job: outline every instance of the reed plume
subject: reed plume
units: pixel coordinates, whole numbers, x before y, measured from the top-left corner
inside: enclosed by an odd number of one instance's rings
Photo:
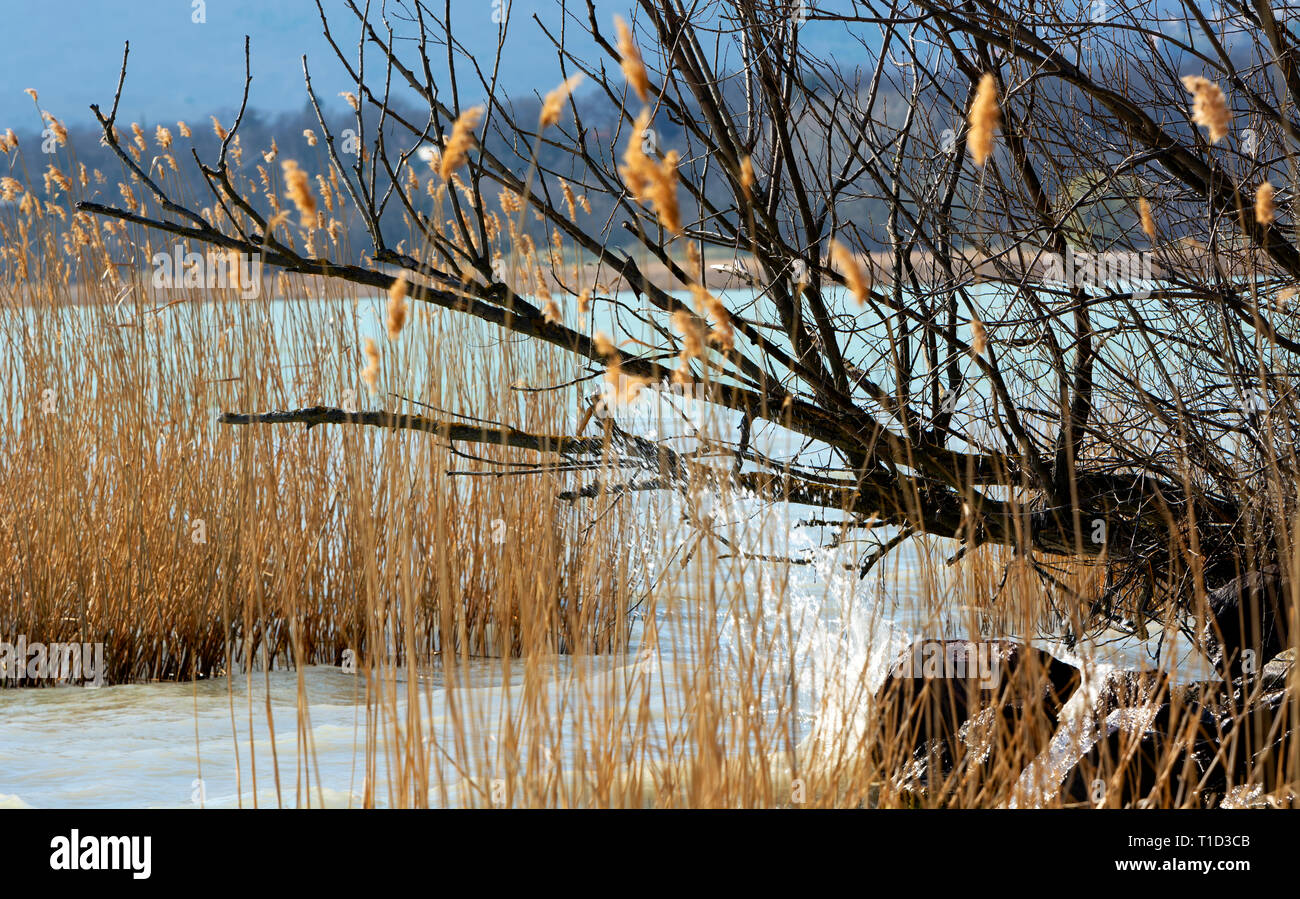
[[[680,366],[674,370],[672,379],[674,383],[683,385],[692,383],[694,379],[691,374],[689,364],[691,359],[700,357],[704,354],[707,329],[699,319],[686,309],[678,309],[671,316],[672,325],[682,336],[682,348],[679,354]]]
[[[972,338],[971,350],[972,356],[978,356],[983,355],[987,347],[987,331],[982,321],[977,318],[972,318],[971,322]]]
[[[544,129],[558,123],[562,111],[563,105],[582,81],[584,77],[580,72],[568,78],[559,86],[547,94],[544,101],[539,119],[539,128]]]
[[[467,161],[469,151],[475,140],[473,134],[484,112],[484,108],[479,106],[463,111],[455,122],[450,136],[442,153],[439,172],[444,181],[449,182],[453,173],[463,167]]]
[[[667,152],[661,164],[646,154],[643,145],[643,136],[649,128],[649,110],[645,109],[638,115],[624,155],[624,165],[618,169],[631,194],[641,205],[653,208],[664,228],[674,235],[681,233],[682,227],[677,196],[678,178],[677,166],[679,157],[676,151]]]
[[[607,334],[601,331],[597,331],[593,338],[597,354],[608,364],[611,362],[619,362],[621,359],[621,355]]]
[[[642,103],[648,103],[650,95],[649,88],[649,79],[640,52],[630,28],[621,16],[615,16],[615,24],[617,35],[617,45],[621,66],[628,82],[632,87]]]
[[[860,306],[865,305],[870,294],[870,278],[853,253],[837,240],[831,240],[830,245],[830,255],[832,263],[838,268],[845,279],[846,285]]]
[[[993,132],[1000,122],[1001,117],[997,94],[996,81],[992,73],[985,73],[981,78],[969,115],[969,129],[968,145],[973,159],[977,165],[984,166],[993,150]]]
[[[1156,239],[1156,228],[1150,204],[1145,197],[1139,197],[1139,215],[1143,232],[1153,241]]]
[[[669,151],[660,166],[652,174],[651,190],[649,196],[652,203],[664,228],[674,235],[681,233],[682,227],[677,196],[678,175],[677,168],[679,157],[677,151]]]
[[[705,349],[706,329],[701,321],[687,309],[679,308],[673,313],[671,318],[673,326],[682,336],[682,349],[680,355],[683,361],[702,356]]]
[[[408,292],[408,282],[403,274],[399,274],[389,289],[389,299],[387,309],[387,332],[390,340],[395,340],[400,334],[407,320],[409,309],[407,298]]]
[[[576,198],[571,186],[566,180],[560,178],[560,185],[569,216],[570,221],[576,221],[577,216],[576,207]]]
[[[300,168],[295,160],[287,159],[282,162],[282,171],[286,186],[286,191],[301,215],[301,227],[313,227],[316,222],[316,202],[311,190],[309,177],[305,171]]]
[[[624,155],[624,165],[620,167],[620,174],[633,197],[640,198],[648,193],[650,178],[649,173],[656,165],[654,161],[648,157],[644,150],[643,137],[648,132],[650,112],[646,109],[640,112],[635,120]]]
[[[1216,143],[1229,133],[1231,118],[1224,93],[1217,84],[1201,76],[1190,75],[1183,77],[1182,83],[1194,97],[1192,115],[1194,124],[1207,129],[1211,143]]]
[[[58,145],[63,146],[67,146],[68,134],[65,126],[56,118],[52,114],[45,112],[42,117],[48,122],[51,135],[54,137]],[[160,128],[160,131],[165,130]]]
[[[363,352],[368,362],[362,371],[362,377],[372,394],[377,394],[379,390],[380,362],[380,352],[372,339],[368,337],[364,340]]]
[[[756,182],[752,159],[749,155],[741,160],[741,170],[740,185],[746,200],[748,201],[752,200],[752,191]]]
[[[725,352],[734,348],[734,329],[730,314],[719,298],[701,285],[694,283],[691,287],[698,308],[712,319],[714,326],[708,337],[709,342]]]
[[[1255,205],[1255,218],[1261,225],[1268,225],[1273,223],[1275,219],[1275,208],[1274,203],[1275,189],[1270,182],[1264,181],[1257,190]]]
[[[607,365],[604,377],[606,388],[602,395],[602,401],[609,407],[621,406],[634,401],[648,382],[642,378],[626,375],[621,367],[622,355],[605,332],[597,331],[593,338],[596,352]]]

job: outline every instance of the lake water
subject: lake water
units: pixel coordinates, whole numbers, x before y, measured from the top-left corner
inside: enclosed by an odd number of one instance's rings
[[[913,637],[965,636],[971,633],[960,595],[952,584],[921,581],[920,549],[906,548],[864,581],[842,567],[853,559],[843,550],[827,550],[825,529],[796,525],[800,511],[766,506],[741,497],[712,500],[717,518],[745,531],[748,550],[804,557],[812,564],[791,566],[749,562],[742,583],[711,611],[700,602],[699,572],[682,572],[653,616],[659,640],[651,653],[639,642],[647,622],[638,622],[631,653],[594,658],[564,656],[505,667],[499,660],[470,660],[458,684],[450,688],[440,670],[396,673],[389,699],[367,703],[365,676],[324,666],[188,682],[0,691],[0,806],[148,807],[359,806],[369,794],[376,805],[393,805],[402,794],[396,748],[385,743],[396,722],[408,721],[408,688],[413,686],[426,732],[431,806],[485,804],[484,789],[509,763],[496,743],[503,721],[525,721],[525,706],[550,708],[548,734],[523,734],[520,745],[541,746],[539,764],[564,775],[586,765],[593,721],[631,709],[639,710],[626,738],[641,746],[660,747],[681,738],[700,662],[695,634],[716,631],[720,650],[709,658],[722,685],[735,676],[752,630],[737,623],[756,620],[793,664],[776,663],[771,678],[794,689],[769,692],[759,717],[776,721],[788,694],[797,697],[795,741],[830,728],[852,727],[862,716],[861,701],[844,684],[880,682],[888,661]],[[1118,639],[1095,647],[1078,647],[1105,665],[1150,666],[1149,647]],[[772,429],[755,433],[755,447],[773,455],[793,448],[792,437]],[[356,332],[378,335],[382,308],[375,302],[357,307]],[[1180,680],[1203,675],[1184,643],[1175,645]],[[472,746],[452,746],[457,724],[478,738]],[[923,596],[947,598],[947,611],[936,617]],[[68,312],[81,328],[102,309]],[[272,303],[267,318],[273,323],[291,313]],[[345,319],[317,311],[322,329]],[[373,736],[375,768],[367,773],[367,742]],[[668,543],[682,535],[658,534]]]
[[[312,666],[300,671],[259,672],[198,682],[0,691],[0,807],[193,807],[360,806],[367,791],[366,753],[368,731],[376,737],[373,803],[392,805],[392,720],[405,721],[410,671],[396,671],[396,701],[378,704],[385,715],[378,727],[368,723],[365,677],[333,667]],[[698,661],[691,642],[699,613],[688,595],[657,616],[660,637],[657,652],[577,658],[563,655],[536,663],[546,683],[527,690],[523,665],[516,661],[506,673],[500,660],[471,660],[452,690],[438,669],[417,675],[420,714],[432,741],[428,801],[431,806],[487,805],[482,786],[493,782],[506,763],[495,745],[503,720],[525,721],[524,702],[552,709],[541,762],[561,775],[580,766],[577,754],[591,752],[591,721],[637,709],[627,741],[654,748],[683,733]],[[932,618],[924,623],[906,600],[919,589],[903,565],[861,583],[851,574],[829,591],[812,565],[787,583],[786,605],[796,619],[799,738],[852,725],[866,710],[854,707],[842,718],[843,702],[859,702],[855,695],[837,696],[837,686],[854,684],[861,674],[873,687],[883,676],[885,665],[911,637],[962,634],[959,611],[943,635]],[[1144,647],[1120,640],[1095,654],[1103,665],[1144,665]],[[735,661],[725,650],[736,612],[729,606],[717,609],[723,651],[715,662],[724,685]],[[453,708],[480,743],[459,749],[453,745]],[[771,583],[758,573],[748,595],[760,600]],[[761,714],[775,720],[784,696],[774,694]],[[1202,673],[1185,657],[1179,680],[1197,679]],[[300,687],[309,715],[300,715]]]

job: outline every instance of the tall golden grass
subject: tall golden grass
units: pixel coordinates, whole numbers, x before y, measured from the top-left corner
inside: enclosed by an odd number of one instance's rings
[[[929,707],[895,722],[872,700],[893,652],[887,621],[906,619],[915,634],[1031,637],[1082,621],[1028,566],[1004,552],[978,549],[949,566],[951,548],[919,539],[916,557],[884,569],[888,594],[863,596],[851,570],[853,538],[796,585],[797,565],[766,561],[790,553],[791,527],[752,532],[744,515],[711,517],[704,500],[722,508],[745,498],[690,490],[675,498],[561,500],[557,496],[595,478],[525,451],[450,445],[435,436],[352,427],[220,427],[214,412],[347,404],[499,422],[538,432],[567,433],[581,415],[581,386],[533,393],[515,386],[567,384],[575,365],[552,350],[515,344],[448,313],[431,312],[404,295],[366,297],[328,281],[268,277],[258,298],[242,299],[240,288],[155,289],[143,260],[175,248],[166,239],[77,214],[70,204],[97,178],[27,180],[0,213],[4,252],[0,443],[0,640],[104,642],[111,683],[247,676],[277,668],[344,664],[356,670],[364,716],[365,805],[764,807],[998,805],[1029,800],[1023,769],[1052,736],[1041,720],[1028,714],[989,728],[984,756],[922,792],[897,777]],[[458,125],[432,194],[451,189],[476,119]],[[309,225],[318,211],[307,172],[285,160],[289,195]],[[1097,596],[1098,569],[1061,562],[1058,579],[1077,596]],[[1180,807],[1201,802],[1180,778],[1167,775],[1150,794],[1154,803]],[[499,249],[532,279],[540,261],[512,226]],[[1294,759],[1268,759],[1270,792],[1295,785]],[[837,606],[843,622],[819,633],[811,624],[821,606]],[[310,743],[310,707],[301,692],[299,738]],[[1183,751],[1174,744],[1156,764],[1173,772]],[[678,519],[700,526],[679,540]],[[584,299],[555,314],[584,312]],[[1045,804],[1063,802],[1046,783]],[[1123,765],[1098,777],[1125,778]]]
[[[507,457],[492,446],[467,459],[437,437],[396,435],[372,429],[231,428],[214,423],[217,410],[288,408],[319,403],[423,412],[392,393],[456,413],[491,414],[521,428],[564,431],[568,394],[520,394],[511,384],[562,380],[555,353],[524,347],[499,355],[467,349],[492,338],[457,317],[415,308],[406,327],[385,341],[385,297],[364,298],[326,283],[269,277],[259,298],[241,299],[242,288],[155,289],[149,269],[115,265],[107,247],[85,245],[76,280],[60,252],[5,262],[0,488],[12,499],[0,519],[0,634],[37,640],[105,642],[109,682],[201,677],[302,664],[338,664],[347,650],[360,659],[382,654],[396,662],[446,652],[496,656],[543,644],[555,651],[601,651],[625,645],[628,609],[637,601],[637,547],[624,542],[623,506],[604,509],[558,500],[556,494],[582,484],[573,473],[546,469],[539,454],[509,453],[510,465],[529,465],[538,473],[496,478],[485,459]],[[376,397],[364,383],[363,333],[382,343]],[[45,218],[10,207],[4,211],[6,233],[40,234]],[[145,259],[174,248],[144,234],[131,234]]]

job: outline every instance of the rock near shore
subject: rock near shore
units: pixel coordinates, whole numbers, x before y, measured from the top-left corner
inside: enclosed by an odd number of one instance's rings
[[[1130,671],[1115,678],[1121,686],[1103,691],[1097,710],[1101,713],[1096,740],[1085,744],[1064,777],[1060,796],[1064,803],[1108,807],[1165,807],[1239,805],[1241,796],[1276,796],[1290,788],[1283,774],[1296,732],[1289,686],[1293,675],[1294,650],[1273,657],[1258,675],[1245,674],[1230,683],[1207,683],[1170,687],[1158,677],[1133,678]],[[1120,697],[1134,703],[1109,709],[1107,703]],[[1136,681],[1140,687],[1126,691]]]
[[[1266,661],[1274,658],[1289,645],[1285,631],[1286,613],[1286,594],[1281,575],[1275,565],[1258,572],[1249,572],[1210,592],[1207,597],[1208,616],[1202,631],[1202,641],[1212,662],[1226,681],[1257,671]]]
[[[1080,671],[1041,650],[1011,641],[925,640],[915,642],[895,661],[874,698],[874,760],[902,791],[923,790],[938,803],[956,783],[965,791],[975,791],[995,771],[1011,776],[1025,767],[1050,741],[1063,705],[1081,684]],[[979,802],[978,795],[964,797]]]

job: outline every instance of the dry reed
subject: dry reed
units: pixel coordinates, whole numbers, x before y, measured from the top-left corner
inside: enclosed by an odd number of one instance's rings
[[[434,436],[341,426],[307,430],[217,427],[210,412],[356,402],[363,385],[379,395],[373,406],[398,410],[405,395],[456,417],[487,416],[536,433],[567,433],[578,395],[512,391],[517,382],[560,384],[573,377],[572,362],[547,348],[507,346],[497,355],[471,350],[484,335],[458,316],[412,313],[404,277],[384,300],[297,276],[262,282],[263,295],[250,300],[222,288],[159,292],[144,265],[161,243],[144,233],[136,266],[116,266],[96,225],[82,218],[76,265],[65,263],[36,206],[0,211],[5,236],[24,228],[38,240],[6,251],[3,288],[4,416],[0,426],[0,592],[0,637],[105,642],[110,682],[196,679],[357,659],[367,729],[364,804],[562,806],[952,806],[1009,804],[1034,793],[1021,770],[1051,735],[1044,719],[1024,709],[958,748],[958,763],[921,789],[899,777],[923,720],[885,716],[890,697],[875,695],[894,650],[883,604],[842,574],[843,552],[822,556],[813,586],[790,581],[800,567],[764,561],[791,551],[792,527],[747,554],[746,498],[712,482],[636,506],[601,490],[575,505],[558,494],[591,484],[595,471],[571,472],[541,454],[488,446],[469,453]],[[949,566],[941,542],[922,540],[909,562],[886,564],[880,582],[907,600],[912,632],[937,635],[1058,633],[1079,611],[1062,597],[1096,598],[1103,584],[1099,567],[1057,559],[1059,588],[1048,592],[1022,556],[983,548]],[[673,318],[683,340],[682,363],[733,345],[730,318],[722,302],[700,286],[693,299],[713,329],[685,309]],[[796,625],[810,601],[843,617],[835,638],[861,641],[817,656]],[[612,407],[634,404],[648,385],[624,375],[613,339],[596,332]],[[460,117],[441,163],[444,182],[463,164],[477,115]],[[307,228],[316,223],[307,174],[285,160],[285,180]],[[871,287],[856,257],[836,242],[831,255],[859,303]],[[1179,778],[1165,778],[1147,798],[1173,807],[1201,801]],[[6,197],[76,194],[77,185],[0,183]],[[653,183],[662,170],[648,158],[628,167],[664,217]],[[1257,778],[1281,793],[1295,780],[1274,758]],[[1083,775],[1122,781],[1130,769],[1105,756]],[[663,524],[681,519],[697,526],[687,545]],[[483,665],[490,665],[501,703],[484,699]],[[433,680],[406,676],[412,671],[437,671],[440,713],[433,714]],[[397,336],[382,367],[373,335]],[[986,349],[982,323],[972,320],[974,353]],[[1190,709],[1178,707],[1173,726],[1191,726]],[[717,422],[700,426],[705,438],[721,440]],[[1033,671],[1024,688],[1032,693],[1047,674]],[[583,290],[577,308],[587,316],[592,293]],[[1175,765],[1177,745],[1156,762]],[[1045,805],[1065,802],[1049,788]],[[358,374],[357,345],[368,363]]]

